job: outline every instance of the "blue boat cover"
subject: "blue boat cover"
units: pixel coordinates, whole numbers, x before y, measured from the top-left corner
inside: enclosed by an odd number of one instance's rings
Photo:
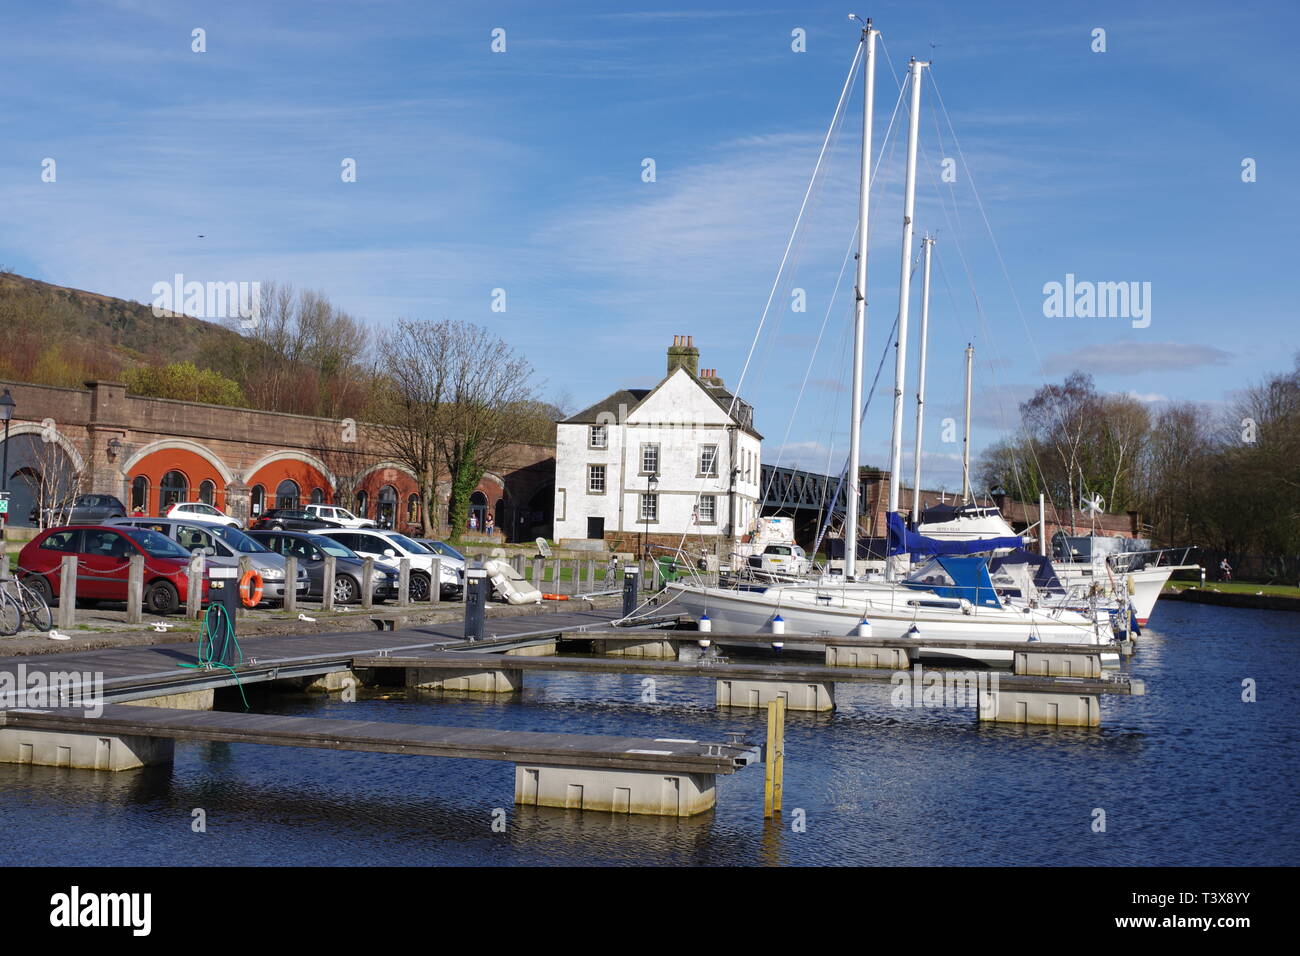
[[[971,556],[939,555],[914,571],[900,583],[912,589],[933,591],[937,596],[953,599],[965,599],[975,605],[1000,608],[1002,604],[991,581],[986,561],[982,558]]]
[[[967,555],[1002,549],[1020,549],[1025,544],[1021,536],[990,537],[966,540],[945,540],[928,537],[907,529],[900,514],[892,512],[887,515],[889,542],[889,554],[894,555],[909,552],[914,556],[941,555]]]

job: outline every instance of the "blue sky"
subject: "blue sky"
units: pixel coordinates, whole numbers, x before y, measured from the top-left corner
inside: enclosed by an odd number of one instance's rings
[[[35,278],[147,302],[153,285],[178,273],[200,281],[276,280],[319,290],[378,328],[401,316],[466,319],[492,328],[530,356],[549,395],[566,394],[575,410],[615,389],[657,381],[673,334],[693,334],[705,365],[736,384],[858,39],[845,4],[534,4],[89,2],[10,5],[0,37],[0,263]],[[964,343],[976,344],[976,452],[1014,420],[1017,401],[1075,367],[1093,372],[1101,390],[1214,403],[1290,363],[1300,343],[1291,280],[1297,248],[1297,79],[1292,45],[1300,17],[1291,3],[907,3],[857,8],[881,29],[876,142],[879,147],[910,54],[934,60],[923,91],[916,231],[937,233],[929,370],[927,484],[959,485],[958,445],[941,442],[941,418],[960,415]],[[826,315],[854,225],[859,103],[854,99],[745,379],[770,461],[839,468],[844,456],[851,267]],[[900,113],[873,199],[867,368],[873,372],[898,305],[903,151]],[[1078,280],[1151,282],[1151,325],[1140,330],[1123,318],[1045,318],[1044,282]],[[864,459],[887,462],[892,357],[864,428]],[[950,192],[935,177],[957,142],[965,159]],[[971,188],[973,179],[1011,282],[1007,281]],[[57,160],[57,183],[41,182],[43,158]],[[340,181],[343,158],[357,160],[357,182]],[[1257,161],[1258,182],[1241,182],[1243,158]],[[807,312],[790,311],[794,287],[806,290]],[[191,52],[192,29],[206,30],[206,53]],[[506,289],[507,312],[492,312],[492,289]],[[1106,30],[1106,52],[1091,52],[1093,29]],[[493,29],[505,29],[506,52],[491,52]],[[806,31],[806,52],[792,51],[792,30]],[[642,182],[644,158],[656,161],[656,182]]]

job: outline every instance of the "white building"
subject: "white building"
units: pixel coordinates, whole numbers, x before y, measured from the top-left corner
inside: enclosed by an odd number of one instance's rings
[[[753,407],[734,397],[711,369],[698,372],[699,353],[690,336],[677,336],[668,351],[667,376],[653,389],[624,389],[557,424],[554,538],[608,540],[616,550],[640,552],[642,542],[726,554],[732,540],[753,528],[758,512],[762,436],[753,429]]]

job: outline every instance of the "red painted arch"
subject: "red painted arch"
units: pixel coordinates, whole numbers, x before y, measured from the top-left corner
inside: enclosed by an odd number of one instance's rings
[[[214,464],[193,451],[173,448],[158,450],[147,455],[134,466],[128,476],[128,490],[135,477],[144,476],[149,483],[147,511],[152,515],[160,515],[160,487],[163,476],[171,471],[178,471],[186,476],[188,484],[187,500],[198,500],[199,488],[203,480],[211,480],[216,488],[213,503],[217,509],[226,510],[226,486],[224,480]]]

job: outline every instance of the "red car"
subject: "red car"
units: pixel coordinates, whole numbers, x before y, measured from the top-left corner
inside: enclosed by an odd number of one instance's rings
[[[76,600],[126,602],[129,560],[136,553],[144,556],[143,609],[158,614],[173,613],[187,601],[190,552],[162,534],[143,528],[88,525],[49,528],[26,545],[19,554],[18,575],[52,604],[60,591],[62,558],[71,554],[77,558]],[[202,600],[207,600],[208,582],[204,578]]]

